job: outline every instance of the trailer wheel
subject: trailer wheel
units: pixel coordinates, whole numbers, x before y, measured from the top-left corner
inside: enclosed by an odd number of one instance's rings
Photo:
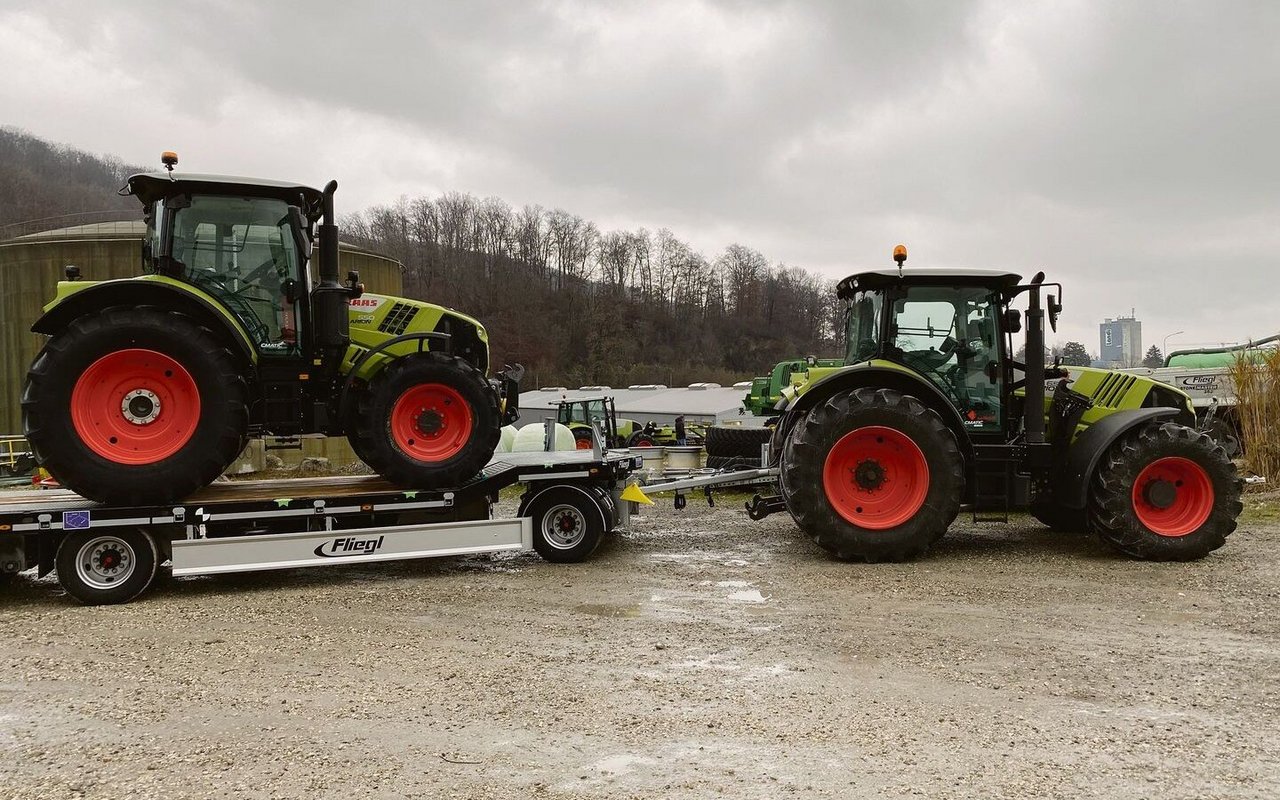
[[[599,544],[608,525],[604,508],[590,490],[574,486],[558,486],[545,489],[525,501],[519,515],[532,518],[534,548],[544,560],[556,563],[578,563],[589,557]]]
[[[1152,424],[1126,434],[1110,446],[1093,478],[1089,508],[1090,527],[1105,541],[1131,557],[1157,561],[1187,561],[1201,558],[1224,545],[1226,537],[1235,530],[1243,505],[1241,501],[1242,481],[1224,451],[1207,435],[1175,423]]]
[[[65,486],[87,498],[104,503],[131,505],[177,501],[216,479],[244,449],[248,427],[245,381],[230,352],[208,330],[186,315],[143,306],[109,308],[80,317],[51,338],[30,367],[21,402],[26,435],[44,467]]]
[[[59,582],[68,593],[85,605],[102,605],[126,603],[135,598],[151,586],[157,572],[159,560],[156,545],[151,536],[141,531],[126,529],[107,533],[88,530],[71,532],[61,542],[56,555],[56,568]]]
[[[796,426],[786,444],[782,460],[781,485],[788,509],[800,527],[825,549],[840,559],[860,559],[870,562],[906,560],[924,553],[945,531],[958,514],[963,485],[962,460],[954,437],[938,415],[914,398],[892,390],[863,388],[837,394],[813,410]]]
[[[358,441],[353,449],[371,469],[395,483],[407,488],[437,488],[460,483],[474,477],[492,457],[500,439],[498,398],[481,373],[464,359],[430,352],[395,360],[373,379],[367,391],[361,394],[354,435]]]

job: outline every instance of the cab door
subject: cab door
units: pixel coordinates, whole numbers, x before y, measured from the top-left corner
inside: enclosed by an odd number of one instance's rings
[[[1003,371],[999,367],[998,296],[983,287],[910,287],[893,298],[888,347],[884,349],[889,358],[910,368],[937,387],[955,407],[967,428],[976,433],[1000,433],[1004,426],[1001,404],[1003,388]]]

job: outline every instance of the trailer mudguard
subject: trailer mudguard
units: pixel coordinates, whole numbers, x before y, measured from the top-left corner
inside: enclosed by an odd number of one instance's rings
[[[1175,417],[1182,413],[1181,409],[1169,407],[1150,408],[1116,411],[1094,423],[1077,436],[1069,448],[1065,469],[1060,474],[1056,483],[1054,496],[1059,504],[1069,509],[1083,509],[1087,503],[1090,481],[1104,453],[1121,436],[1132,429],[1152,420]]]
[[[594,494],[582,485],[570,483],[551,483],[553,484],[532,489],[523,497],[516,516],[522,517],[527,515],[529,509],[539,496],[549,491],[574,491],[586,497],[595,511],[606,533],[613,528],[613,522]]]
[[[78,317],[112,306],[132,306],[153,305],[183,313],[203,323],[227,343],[228,347],[249,364],[257,363],[257,351],[241,324],[213,297],[193,286],[159,275],[149,275],[139,277],[98,282],[84,281],[59,281],[55,299],[43,308],[45,312],[32,326],[32,332],[52,335],[62,330]]]
[[[939,415],[943,422],[953,433],[967,464],[972,462],[973,447],[958,410],[940,390],[908,369],[888,362],[879,361],[859,364],[845,367],[816,381],[785,408],[786,414],[779,422],[771,441],[771,458],[776,459],[792,427],[805,413],[836,393],[864,387],[888,388],[913,396]],[[775,408],[780,414],[783,410],[784,398]]]

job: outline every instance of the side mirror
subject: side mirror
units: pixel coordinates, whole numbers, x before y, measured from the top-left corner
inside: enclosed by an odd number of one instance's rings
[[[362,296],[364,291],[364,286],[360,281],[360,277],[358,271],[350,270],[347,276],[347,286],[350,299],[356,299]]]
[[[1063,308],[1054,295],[1050,294],[1047,298],[1047,307],[1049,320],[1051,329],[1056,333],[1058,317]]]
[[[1021,313],[1016,309],[1010,308],[1005,311],[1004,316],[1004,327],[1007,332],[1012,333],[1017,333],[1021,331]]]

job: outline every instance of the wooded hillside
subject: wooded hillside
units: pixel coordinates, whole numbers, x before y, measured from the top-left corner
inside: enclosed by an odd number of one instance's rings
[[[112,157],[94,155],[72,148],[50,143],[11,127],[0,127],[0,233],[12,224],[59,216],[116,209],[135,210],[139,207],[135,199],[116,195],[127,176],[143,169],[129,166]]]

